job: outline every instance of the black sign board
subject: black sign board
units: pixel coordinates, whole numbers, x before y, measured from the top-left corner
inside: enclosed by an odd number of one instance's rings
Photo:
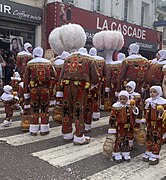
[[[6,0],[0,0],[0,17],[5,17],[19,20],[33,23],[37,24],[41,24],[42,20],[42,9],[25,5],[18,3],[13,2]]]

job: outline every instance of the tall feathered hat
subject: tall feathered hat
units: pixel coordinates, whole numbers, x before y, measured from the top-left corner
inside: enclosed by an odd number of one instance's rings
[[[72,52],[73,52],[84,46],[85,46],[86,40],[86,35],[84,30],[80,25],[76,24],[68,24],[63,26],[55,28],[50,34],[49,37],[49,43],[52,50],[56,55],[60,55],[63,51]]]
[[[112,61],[112,57],[113,53],[115,50],[117,51],[121,50],[122,46],[123,48],[124,42],[124,38],[121,32],[117,31],[113,31],[109,30],[107,31],[103,31],[96,33],[93,37],[93,43],[94,47],[100,50],[104,50],[105,52],[106,57],[106,61]]]

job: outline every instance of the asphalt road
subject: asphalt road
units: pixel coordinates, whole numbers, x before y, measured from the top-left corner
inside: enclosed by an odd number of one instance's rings
[[[166,144],[162,147],[160,163],[155,166],[149,166],[149,164],[141,161],[142,154],[145,150],[145,146],[138,146],[136,143],[132,152],[131,151],[132,160],[129,162],[124,162],[120,164],[116,164],[112,159],[106,159],[102,153],[102,147],[105,139],[108,126],[108,112],[102,112],[100,121],[93,122],[93,130],[89,134],[92,139],[90,144],[82,146],[74,146],[72,142],[68,143],[63,142],[61,132],[61,125],[52,121],[50,124],[51,130],[49,135],[33,137],[28,134],[30,133],[22,133],[20,127],[20,122],[21,118],[18,111],[15,111],[12,125],[8,128],[5,128],[0,124],[0,180],[82,180],[147,180],[162,180],[166,179]],[[5,115],[3,106],[1,104],[0,109],[0,122],[1,124]]]

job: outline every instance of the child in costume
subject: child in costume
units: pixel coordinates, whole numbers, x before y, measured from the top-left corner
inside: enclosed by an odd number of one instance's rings
[[[146,120],[142,119],[143,114],[142,113],[144,110],[144,106],[142,101],[141,96],[138,92],[135,92],[136,84],[134,81],[129,81],[126,85],[126,90],[129,94],[129,99],[131,100],[135,100],[136,104],[136,105],[138,108],[139,109],[139,113],[136,119],[135,120],[134,129],[137,129],[138,130],[140,126],[140,123],[145,123],[145,121]],[[133,144],[133,138],[129,140],[129,145],[132,150]]]
[[[10,126],[10,125],[12,121],[13,113],[13,109],[14,111],[15,106],[19,99],[18,96],[16,96],[12,94],[13,92],[13,90],[11,86],[7,85],[5,85],[3,89],[4,91],[4,92],[1,97],[2,100],[4,104],[6,116],[5,121],[4,119],[3,124],[5,127]]]
[[[163,129],[163,125],[164,111],[164,107],[166,107],[166,99],[162,98],[162,90],[160,86],[157,86],[155,85],[150,88],[150,98],[146,99],[145,102],[145,116],[147,123],[147,133],[146,146],[146,150],[142,158],[143,161],[145,162],[149,162],[150,165],[155,165],[159,163],[159,155],[162,143]]]
[[[110,120],[109,121],[110,127],[108,130],[108,135],[110,135],[114,134],[116,137],[112,155],[114,160],[118,163],[122,162],[122,158],[124,158],[125,161],[130,161],[131,157],[130,156],[130,149],[129,142],[130,136],[134,135],[133,134],[134,118],[135,120],[134,116],[139,114],[139,110],[132,101],[129,100],[129,95],[127,91],[122,90],[119,94],[118,97],[118,101],[112,105]],[[110,136],[106,137],[109,138],[109,137]]]

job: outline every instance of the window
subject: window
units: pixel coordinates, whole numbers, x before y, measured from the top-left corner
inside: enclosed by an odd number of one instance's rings
[[[74,0],[62,0],[62,3],[69,4],[74,4]]]
[[[124,21],[127,21],[128,17],[128,0],[125,0],[124,3]]]
[[[91,0],[91,10],[94,11],[100,11],[100,2],[101,4],[100,0]]]
[[[150,24],[150,20],[149,22],[150,16],[150,9],[149,4],[148,4],[144,2],[142,2],[141,13],[141,25],[144,26],[142,25],[149,26]]]
[[[141,24],[143,27],[144,22],[145,12],[145,8],[142,4],[141,15]]]

